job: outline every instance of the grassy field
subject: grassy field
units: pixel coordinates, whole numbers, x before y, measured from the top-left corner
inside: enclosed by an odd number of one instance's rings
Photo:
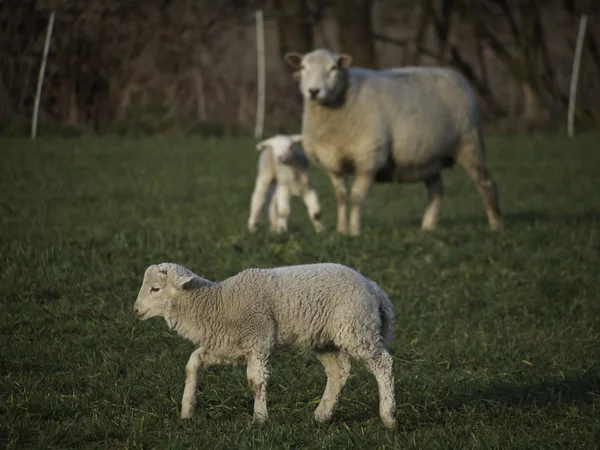
[[[489,232],[480,198],[459,167],[446,173],[447,194],[438,231],[423,233],[418,228],[426,197],[423,185],[378,185],[370,191],[364,210],[362,235],[355,238],[334,234],[314,235],[301,200],[293,201],[288,235],[248,234],[246,224],[257,156],[251,139],[190,139],[47,138],[36,141],[0,138],[0,447],[9,449],[98,448],[369,448],[435,449],[476,448],[596,448],[600,439],[600,134],[569,140],[560,136],[488,137],[490,168],[498,183],[507,226],[503,233]],[[211,367],[201,379],[196,417],[184,422],[177,417],[184,385],[184,367],[193,345],[169,331],[161,318],[141,323],[131,312],[146,266],[163,261],[176,261],[211,279],[220,280],[249,267],[332,261],[350,265],[377,282],[391,295],[397,317],[393,345],[399,430],[385,431],[377,414],[377,387],[371,374],[356,364],[332,423],[320,426],[311,419],[324,387],[325,376],[319,361],[281,353],[274,359],[268,397],[270,423],[261,428],[250,425],[252,403],[243,367]],[[335,209],[331,186],[321,171],[314,171],[327,227],[334,229]]]

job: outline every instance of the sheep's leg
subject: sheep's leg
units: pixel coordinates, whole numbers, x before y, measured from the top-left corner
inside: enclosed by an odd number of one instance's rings
[[[345,176],[332,173],[327,173],[330,179],[334,189],[335,196],[337,203],[337,232],[344,234],[347,234],[348,230],[347,213],[347,192]]]
[[[483,200],[488,220],[489,225],[492,230],[501,230],[504,228],[503,219],[499,203],[496,184],[489,173],[485,161],[482,145],[477,142],[481,142],[479,138],[475,141],[469,140],[462,145],[457,154],[456,162],[464,169],[467,175],[476,187]]]
[[[369,174],[356,174],[354,182],[351,190],[350,201],[351,206],[350,217],[350,235],[356,236],[360,234],[360,224],[361,208],[373,179],[372,174],[368,173]]]
[[[380,349],[377,355],[366,359],[365,362],[367,367],[374,375],[378,384],[379,396],[379,411],[380,417],[384,425],[388,428],[392,428],[396,427],[396,420],[395,416],[396,410],[396,405],[394,392],[393,361],[392,357],[386,349]]]
[[[321,210],[319,201],[318,196],[314,188],[312,186],[305,189],[302,196],[304,202],[307,208],[308,214],[311,221],[316,232],[321,232],[325,230],[325,229],[321,221]]]
[[[336,352],[320,352],[316,353],[317,357],[324,366],[327,377],[327,383],[321,400],[314,413],[314,419],[320,422],[325,422],[330,420],[336,407],[337,407],[342,389],[346,382],[350,373],[351,366],[348,354],[342,351]]]
[[[433,230],[437,225],[438,220],[441,208],[441,205],[444,192],[443,181],[441,174],[438,174],[433,177],[425,181],[428,195],[428,205],[423,216],[421,228],[424,230]]]
[[[181,418],[188,419],[192,417],[197,399],[197,392],[198,374],[203,365],[202,359],[202,355],[204,351],[204,348],[198,348],[193,352],[189,358],[185,368],[186,374],[186,378],[184,391],[182,399],[181,414]]]
[[[258,424],[263,423],[268,419],[267,405],[266,400],[266,390],[269,376],[268,365],[268,355],[253,353],[248,357],[247,370],[247,374],[248,384],[254,398],[253,418],[253,422]]]
[[[275,194],[277,205],[277,226],[276,231],[281,233],[287,231],[288,217],[291,211],[290,200],[290,192],[287,186],[278,183]]]
[[[270,231],[275,232],[277,229],[277,203],[276,199],[275,192],[276,185],[272,185],[267,193],[268,211],[269,225]]]
[[[253,233],[257,231],[259,220],[260,222],[260,215],[266,199],[266,195],[273,180],[271,176],[259,176],[256,180],[255,187],[251,198],[250,213],[248,221],[248,230]]]

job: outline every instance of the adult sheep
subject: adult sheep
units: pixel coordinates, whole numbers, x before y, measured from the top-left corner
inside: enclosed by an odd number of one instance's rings
[[[504,227],[495,183],[488,170],[475,96],[466,79],[458,72],[449,68],[394,68],[380,71],[351,67],[352,57],[346,54],[337,54],[325,49],[318,49],[303,55],[292,51],[285,55],[286,61],[298,70],[294,74],[304,99],[302,138],[304,150],[310,161],[326,171],[334,188],[337,204],[337,232],[359,235],[361,206],[372,183],[395,182],[407,183],[424,182],[427,188],[429,200],[422,221],[422,229],[433,229],[437,225],[443,193],[442,170],[457,163],[463,168],[483,198],[490,228],[497,231]],[[354,174],[354,181],[350,194],[350,222],[348,231],[346,177]]]
[[[147,267],[134,308],[135,314],[143,320],[162,315],[169,327],[198,346],[191,355],[186,366],[186,381],[182,401],[181,418],[191,418],[195,406],[198,372],[204,366],[225,363],[247,362],[248,385],[254,396],[253,422],[261,423],[267,420],[266,388],[269,376],[268,361],[277,347],[285,346],[302,351],[313,350],[325,368],[327,383],[321,401],[313,414],[317,421],[329,421],[338,402],[341,391],[350,373],[350,356],[363,363],[374,375],[378,383],[380,416],[385,426],[391,428],[396,425],[392,358],[387,349],[392,333],[393,314],[390,299],[377,284],[349,267],[332,263],[291,266],[266,269],[248,269],[219,283],[204,279],[183,266],[171,262]]]

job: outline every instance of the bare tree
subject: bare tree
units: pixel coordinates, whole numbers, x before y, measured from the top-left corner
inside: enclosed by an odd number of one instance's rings
[[[334,13],[337,23],[340,50],[351,54],[353,59],[353,64],[364,67],[372,68],[376,67],[376,60],[371,20],[372,0],[333,0],[333,7]]]

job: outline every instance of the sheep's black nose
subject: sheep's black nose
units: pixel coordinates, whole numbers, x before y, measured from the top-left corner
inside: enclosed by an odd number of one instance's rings
[[[139,310],[137,306],[133,306],[135,307],[133,309],[135,314],[138,314]]]
[[[315,99],[319,93],[320,89],[318,88],[313,88],[309,89],[309,92],[311,99]]]

